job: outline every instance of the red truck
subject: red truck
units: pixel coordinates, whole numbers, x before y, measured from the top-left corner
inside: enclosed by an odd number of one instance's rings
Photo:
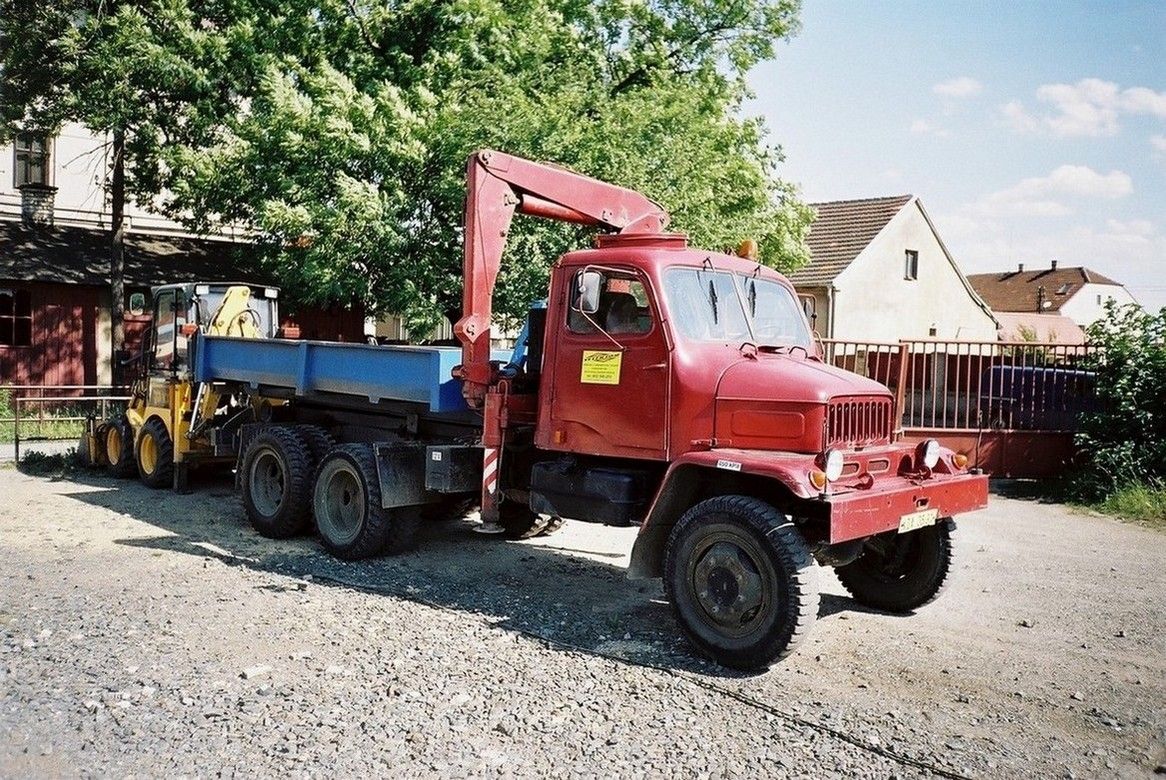
[[[818,612],[816,564],[834,566],[843,585],[863,605],[904,613],[927,603],[939,593],[952,563],[953,516],[986,506],[987,478],[968,469],[967,458],[934,442],[902,443],[892,393],[883,385],[824,363],[791,284],[782,275],[749,259],[690,247],[682,234],[665,232],[669,216],[658,204],[633,191],[498,152],[479,151],[468,162],[464,246],[464,315],[454,327],[462,350],[426,348],[326,344],[192,334],[191,398],[207,387],[224,400],[215,414],[196,421],[216,453],[237,451],[244,507],[259,532],[280,537],[314,525],[325,547],[340,557],[357,558],[405,548],[422,510],[480,502],[483,527],[521,534],[559,518],[641,528],[631,556],[630,577],[662,577],[678,621],[694,646],[723,665],[746,669],[765,668],[803,640]],[[551,269],[547,304],[533,307],[513,357],[501,361],[491,349],[491,298],[511,220],[516,212],[601,228],[594,248],[564,254]]]

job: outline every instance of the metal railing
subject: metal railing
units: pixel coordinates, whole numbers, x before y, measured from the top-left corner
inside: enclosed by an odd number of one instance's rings
[[[1089,359],[1098,349],[1087,345],[1065,345],[1030,342],[988,342],[917,339],[894,343],[823,340],[826,362],[880,381],[895,392],[900,427],[976,430],[1074,431],[1079,414],[1097,409],[1095,376],[1089,367]]]
[[[80,408],[92,404],[98,419],[106,419],[110,415],[111,406],[129,401],[131,397],[124,394],[128,388],[102,385],[0,385],[0,394],[7,394],[13,407],[11,416],[0,417],[0,426],[12,425],[12,438],[15,462],[19,462],[21,443],[36,441],[61,441],[79,437],[80,433],[70,424],[83,423],[92,415],[75,414]],[[22,426],[36,426],[39,435],[22,435]],[[22,413],[22,407],[35,404],[38,412],[32,416]],[[46,435],[46,428],[59,431],[63,428],[68,430],[68,434]],[[55,405],[65,412],[57,413],[48,408]]]

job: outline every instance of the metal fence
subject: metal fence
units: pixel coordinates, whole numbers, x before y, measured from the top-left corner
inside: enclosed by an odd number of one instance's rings
[[[823,345],[827,362],[881,382],[895,391],[901,427],[970,430],[1073,431],[1079,414],[1096,409],[1096,380],[1088,359],[1097,349],[1086,345],[1062,345],[1027,342],[985,342],[920,339],[894,343],[824,340]]]
[[[114,411],[120,409],[129,399],[127,388],[102,385],[0,385],[0,400],[7,400],[0,406],[0,438],[11,439],[14,449],[14,459],[19,463],[21,443],[70,440],[78,438],[89,415],[105,420]]]

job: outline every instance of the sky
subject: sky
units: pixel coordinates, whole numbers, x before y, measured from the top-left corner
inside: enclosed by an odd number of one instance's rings
[[[804,0],[801,31],[749,75],[754,98],[745,105],[746,114],[764,116],[772,140],[786,153],[778,175],[801,186],[802,197],[811,202],[910,193],[918,195],[964,273],[1043,268],[1056,259],[1062,267],[1080,264],[1119,281],[1148,309],[1166,307],[1166,2],[876,2]]]

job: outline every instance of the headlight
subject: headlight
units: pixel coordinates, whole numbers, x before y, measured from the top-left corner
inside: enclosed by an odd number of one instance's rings
[[[824,471],[828,480],[832,482],[840,478],[842,474],[844,465],[843,456],[841,452],[837,450],[827,450],[824,457]]]
[[[937,465],[940,455],[940,446],[937,440],[932,439],[928,439],[918,445],[917,451],[918,459],[927,469],[932,469]]]

